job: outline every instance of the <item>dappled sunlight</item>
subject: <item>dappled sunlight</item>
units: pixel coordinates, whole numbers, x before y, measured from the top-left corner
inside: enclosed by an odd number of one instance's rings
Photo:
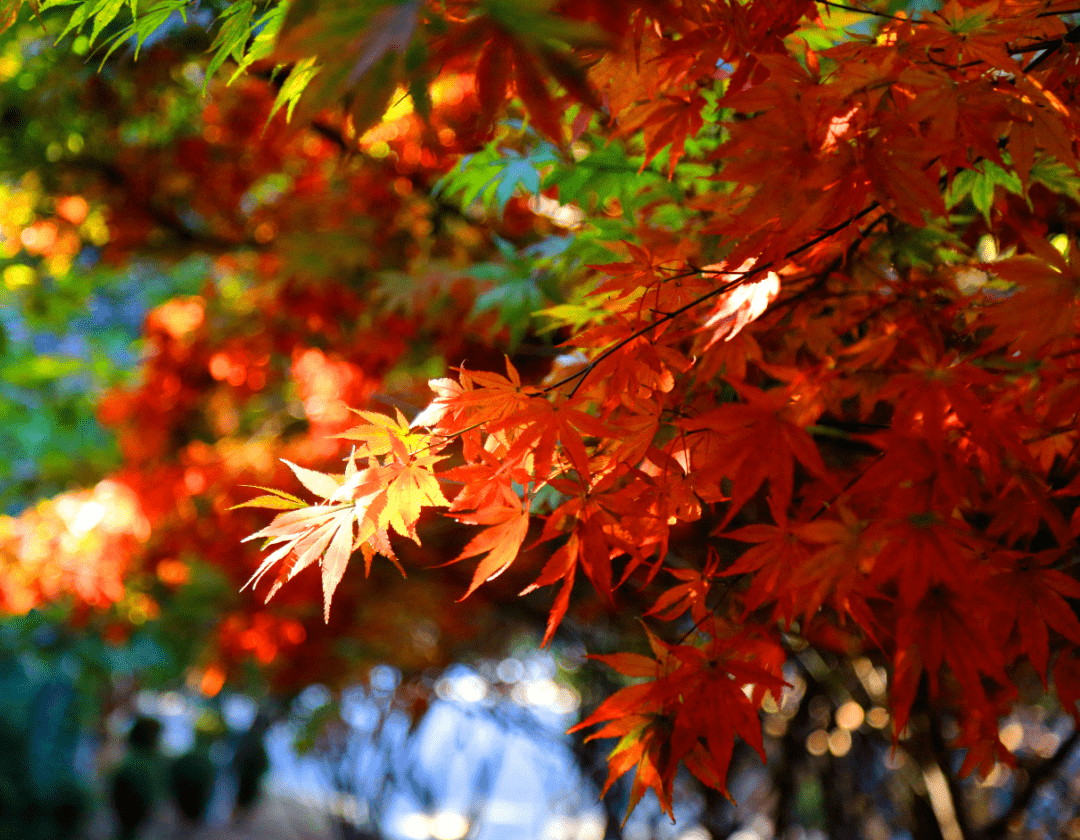
[[[19,614],[62,597],[71,596],[88,605],[103,607],[121,600],[124,595],[124,578],[132,552],[149,537],[149,525],[135,493],[122,483],[106,479],[90,490],[67,493],[40,503],[17,517],[0,517],[0,608],[5,612]]]
[[[181,339],[201,326],[205,317],[205,303],[202,298],[194,297],[189,299],[177,298],[173,299],[157,307],[148,315],[147,322],[148,329],[162,329],[175,340]]]
[[[312,435],[327,434],[343,430],[353,416],[347,406],[357,404],[364,390],[365,377],[358,366],[346,361],[327,356],[316,348],[296,350],[293,355],[292,375],[298,386],[298,396],[302,403],[304,414],[314,427]]]

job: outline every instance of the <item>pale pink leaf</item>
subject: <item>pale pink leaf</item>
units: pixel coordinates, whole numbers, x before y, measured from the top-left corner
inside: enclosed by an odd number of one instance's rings
[[[312,493],[325,499],[330,499],[336,494],[342,482],[336,477],[299,466],[285,459],[281,460],[289,467],[304,486]]]
[[[332,597],[343,576],[352,550],[353,532],[352,526],[353,514],[351,510],[348,516],[343,517],[321,561],[324,602],[324,621],[328,622]]]

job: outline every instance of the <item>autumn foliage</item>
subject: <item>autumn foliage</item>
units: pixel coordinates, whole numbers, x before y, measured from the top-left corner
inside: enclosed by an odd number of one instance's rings
[[[194,415],[216,416],[221,440],[235,434],[240,410],[276,380],[297,382],[309,435],[230,457],[225,444],[185,443],[169,475],[193,497],[215,482],[223,494],[181,541],[265,538],[263,559],[231,574],[251,577],[258,599],[284,598],[319,566],[326,621],[362,598],[362,573],[452,561],[469,571],[450,596],[476,598],[518,564],[526,591],[551,586],[545,644],[568,622],[607,610],[644,623],[625,651],[598,656],[628,680],[581,724],[594,737],[617,737],[608,782],[633,772],[632,804],[651,788],[668,811],[678,766],[724,793],[736,736],[764,755],[758,712],[767,695],[780,699],[783,662],[805,646],[887,662],[894,739],[929,706],[956,716],[966,772],[1012,761],[996,726],[1032,672],[1075,714],[1080,691],[1080,587],[1074,564],[1080,530],[1080,307],[1080,127],[1074,6],[1061,0],[950,0],[935,12],[910,12],[903,3],[827,4],[809,0],[411,3],[297,3],[280,24],[276,53],[251,60],[285,66],[272,85],[251,78],[215,94],[200,138],[145,156],[181,178],[223,251],[243,248],[257,282],[239,322],[261,325],[253,340],[225,336],[200,298],[154,314],[156,387],[107,398],[101,416],[126,433],[126,462],[136,472],[156,465]],[[431,210],[499,142],[508,161],[536,160],[534,190],[523,179],[498,201],[497,165],[481,176],[465,208]],[[447,363],[431,383],[418,414],[388,413],[371,398],[402,365],[420,382],[417,348]],[[274,157],[296,161],[288,199],[242,218],[232,209]],[[591,224],[619,235],[592,238],[557,265],[529,246]],[[500,260],[524,267],[533,297],[493,296],[486,268]],[[215,193],[198,191],[200,179],[243,154],[265,156]],[[127,235],[161,224],[129,189]],[[559,346],[540,362],[519,349],[554,334]],[[131,160],[133,184],[152,192],[153,170]],[[334,170],[324,163],[338,155],[367,155],[364,166]],[[352,288],[320,281],[350,272],[370,279]],[[154,527],[183,530],[170,501]],[[580,214],[559,229],[552,206]],[[313,225],[328,233],[315,248],[303,238]],[[443,557],[445,533],[458,533],[457,549]],[[349,241],[337,264],[328,243]],[[269,521],[237,506],[277,511]],[[606,165],[624,185],[600,181]]]

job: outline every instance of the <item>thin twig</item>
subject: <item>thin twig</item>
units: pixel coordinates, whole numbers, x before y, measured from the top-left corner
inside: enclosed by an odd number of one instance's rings
[[[542,393],[548,393],[578,378],[578,380],[570,394],[571,398],[586,378],[600,363],[631,342],[705,302],[730,290],[751,277],[769,269],[774,263],[766,263],[748,270],[742,277],[708,292],[637,330],[630,335],[614,344],[592,360],[580,370],[544,388]],[[857,214],[785,254],[783,259],[788,260],[822,242],[875,210],[879,207],[879,203],[874,201]],[[728,275],[739,272],[723,272]]]
[[[923,23],[923,21],[906,18],[878,11],[851,6],[829,0],[817,0],[821,5],[862,14],[905,22],[912,23]]]
[[[1025,74],[1029,74],[1049,58],[1058,52],[1065,43],[1075,43],[1080,40],[1080,26],[1075,26],[1068,31],[1065,35],[1058,39],[1052,46],[1048,46],[1045,52],[1038,56],[1022,70]]]

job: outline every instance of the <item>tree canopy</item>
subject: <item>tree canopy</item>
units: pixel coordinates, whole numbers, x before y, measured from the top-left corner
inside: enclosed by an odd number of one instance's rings
[[[211,693],[250,656],[292,684],[389,658],[417,668],[449,661],[463,644],[496,645],[506,621],[544,627],[543,643],[570,632],[625,680],[580,724],[595,738],[615,738],[608,783],[632,772],[631,807],[650,789],[669,812],[678,767],[724,794],[737,741],[765,756],[761,712],[783,702],[786,662],[812,651],[886,670],[893,744],[929,733],[929,721],[949,716],[965,774],[1015,762],[998,725],[1017,703],[1045,692],[1075,716],[1080,692],[1079,468],[1080,168],[1076,9],[1064,0],[814,2],[810,0],[463,0],[236,2],[45,0],[5,4],[0,169],[13,174],[1,218],[4,296],[20,315],[8,325],[11,389],[54,388],[69,401],[57,428],[92,428],[89,399],[71,377],[111,387],[93,410],[119,443],[113,456],[55,452],[56,474],[22,475],[21,492],[68,492],[0,525],[0,604],[14,612],[65,597],[87,622],[155,615],[206,564],[242,591],[198,619],[211,639],[195,677]],[[131,326],[118,316],[134,294],[147,301],[141,374],[123,381],[113,371]],[[42,352],[33,337],[90,318],[93,345]],[[49,434],[24,431],[10,446],[39,446]],[[92,491],[69,486],[110,472]],[[22,49],[35,28],[40,56]]]

